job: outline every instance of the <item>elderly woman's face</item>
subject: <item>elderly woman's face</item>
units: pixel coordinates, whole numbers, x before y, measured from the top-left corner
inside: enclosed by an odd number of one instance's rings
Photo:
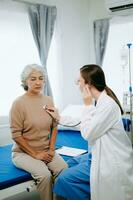
[[[36,93],[37,94],[41,92],[43,88],[44,82],[44,77],[41,72],[35,70],[35,71],[32,72],[27,79],[26,84],[27,82],[28,90],[29,92]]]

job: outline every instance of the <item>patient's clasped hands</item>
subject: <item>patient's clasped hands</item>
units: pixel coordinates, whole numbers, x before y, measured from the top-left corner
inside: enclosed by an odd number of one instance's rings
[[[51,162],[54,155],[54,151],[50,150],[46,151],[43,151],[37,152],[35,156],[34,156],[36,159],[44,161],[46,163],[47,163]]]

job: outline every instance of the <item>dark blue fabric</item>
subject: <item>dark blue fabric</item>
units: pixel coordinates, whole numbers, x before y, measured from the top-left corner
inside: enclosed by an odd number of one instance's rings
[[[87,149],[88,147],[88,142],[83,139],[81,135],[80,131],[65,130],[61,131],[63,130],[58,130],[57,138],[56,141],[56,145],[57,147],[64,146],[74,147],[76,148]]]
[[[84,155],[79,156],[69,160],[68,163],[70,168],[69,168],[65,170],[58,176],[54,186],[54,190],[53,190],[56,195],[66,198],[68,200],[90,200],[90,163],[91,165],[90,157],[88,154],[84,154]]]
[[[32,179],[31,175],[25,171],[22,170],[15,167],[12,162],[11,157],[11,151],[12,145],[8,145],[6,146],[1,146],[0,149],[0,189],[2,189],[18,184]],[[57,138],[56,147],[60,147],[64,145],[67,146],[79,148],[87,149],[87,143],[81,136],[80,132],[78,131],[58,131]],[[67,160],[71,157],[65,156],[63,156],[65,160]]]
[[[126,118],[122,118],[123,123],[125,131],[130,131],[131,121],[130,119]]]

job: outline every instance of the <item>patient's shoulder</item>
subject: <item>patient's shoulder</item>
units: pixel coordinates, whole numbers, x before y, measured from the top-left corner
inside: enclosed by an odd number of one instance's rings
[[[12,103],[12,107],[17,107],[22,105],[25,100],[24,95],[23,95],[16,97],[16,98]]]

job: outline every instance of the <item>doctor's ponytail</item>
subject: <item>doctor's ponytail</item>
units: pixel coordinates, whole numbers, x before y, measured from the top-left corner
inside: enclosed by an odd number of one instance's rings
[[[120,103],[117,97],[113,91],[107,86],[105,86],[105,90],[108,96],[110,96],[113,100],[114,98],[114,100],[118,105],[120,108],[122,116],[124,113]]]
[[[107,95],[111,97],[118,105],[121,111],[121,114],[123,114],[123,110],[119,101],[117,97],[113,91],[108,87],[106,85],[105,76],[103,71],[101,67],[97,65],[93,64],[88,64],[90,65],[86,65],[80,68],[80,72],[85,82],[85,84],[89,84],[94,86],[98,91],[102,92],[104,90],[106,91]]]

